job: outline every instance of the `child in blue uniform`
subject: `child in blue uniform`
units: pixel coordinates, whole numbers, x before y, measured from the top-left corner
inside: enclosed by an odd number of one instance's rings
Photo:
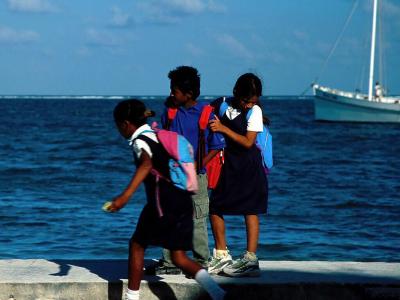
[[[194,213],[193,218],[194,228],[192,253],[195,261],[205,267],[207,266],[209,257],[208,237],[207,228],[207,220],[209,208],[209,201],[207,187],[207,180],[206,171],[204,167],[210,159],[218,153],[220,149],[225,148],[225,143],[223,135],[219,133],[214,133],[207,128],[204,133],[205,154],[201,154],[200,150],[199,141],[200,132],[199,127],[199,120],[202,113],[203,109],[208,103],[196,101],[200,94],[200,76],[197,69],[189,66],[180,66],[169,72],[168,76],[170,80],[170,96],[165,103],[166,107],[161,119],[162,127],[184,136],[193,146],[197,168],[197,177],[199,185],[199,191],[192,197],[193,201]],[[160,266],[156,270],[156,274],[173,273],[173,266],[168,249],[164,250]],[[168,108],[177,108],[176,114],[173,120],[168,119]],[[214,114],[210,113],[209,120],[214,119]]]
[[[150,245],[160,246],[170,250],[173,263],[187,274],[195,278],[198,283],[208,292],[213,299],[223,299],[225,292],[217,285],[200,265],[187,257],[185,251],[192,249],[193,222],[192,218],[193,210],[190,192],[177,187],[167,180],[160,179],[158,183],[158,192],[156,197],[156,178],[150,171],[154,169],[168,179],[168,167],[169,155],[159,142],[155,133],[146,122],[148,116],[154,115],[154,113],[146,109],[143,103],[138,100],[133,99],[120,102],[114,109],[114,118],[118,129],[121,135],[126,138],[133,149],[136,167],[136,171],[126,189],[118,196],[114,198],[110,205],[106,209],[111,212],[115,212],[121,209],[135,192],[141,183],[144,182],[147,199],[147,203],[140,214],[136,229],[130,241],[128,276],[128,291],[126,295],[127,300],[139,299],[139,288],[143,270],[145,248]],[[163,214],[159,213],[161,208]]]
[[[267,178],[262,163],[261,153],[255,144],[257,133],[263,131],[263,120],[262,111],[259,105],[259,98],[262,93],[262,85],[260,79],[252,73],[247,73],[239,77],[233,90],[234,97],[227,99],[228,108],[222,117],[210,122],[211,131],[223,133],[226,141],[225,160],[218,185],[211,195],[210,200],[210,218],[216,246],[216,250],[209,265],[209,273],[219,274],[222,270],[225,274],[232,276],[258,276],[260,272],[256,252],[258,243],[259,227],[258,215],[266,213],[268,196],[267,192],[268,186]],[[232,259],[226,246],[224,215],[243,215],[245,219],[247,236],[247,249],[242,258],[232,264]],[[216,105],[218,111],[222,102],[222,98]],[[247,121],[247,112],[252,109],[250,117]]]

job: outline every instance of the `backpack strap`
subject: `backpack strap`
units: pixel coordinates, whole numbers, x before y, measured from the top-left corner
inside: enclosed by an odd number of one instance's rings
[[[225,114],[229,106],[226,100],[226,97],[222,97],[222,101],[219,108],[219,117],[221,117],[222,118]]]
[[[151,170],[151,174],[154,176],[155,180],[155,199],[157,212],[159,217],[162,217],[164,214],[161,205],[160,197],[159,184],[160,178],[170,182],[170,180],[159,171],[157,170],[153,167]],[[135,140],[139,139],[147,143],[150,148],[149,141],[151,142],[152,141],[150,138],[143,134],[143,133],[148,132],[153,132],[150,130],[144,130],[139,136],[135,138]]]
[[[145,130],[141,132],[133,141],[134,143],[136,140],[140,140],[146,143],[152,152],[153,152],[153,150],[150,144],[154,141],[143,133],[155,133],[155,131],[149,130]],[[138,156],[137,158],[135,154],[135,162],[137,161],[136,159],[140,159],[139,158]]]
[[[208,125],[209,119],[211,114],[214,109],[211,105],[208,104],[203,107],[199,120],[199,127],[198,146],[197,153],[196,170],[198,174],[202,168],[203,163],[203,159],[205,155],[206,150],[205,149],[205,143],[206,145],[205,138],[205,131]]]
[[[246,115],[246,120],[248,121],[249,120],[251,115],[253,111],[253,108],[252,108],[250,109],[249,109]]]
[[[208,104],[203,107],[201,115],[199,119],[199,126],[200,130],[204,130],[207,128],[209,120],[211,113],[214,109],[211,105]]]
[[[227,97],[220,97],[210,103],[210,105],[214,108],[214,112],[218,112],[218,117],[222,118],[228,108]]]
[[[167,112],[167,120],[166,127],[165,129],[169,130],[172,122],[176,116],[178,109],[179,108],[176,108],[168,107]]]

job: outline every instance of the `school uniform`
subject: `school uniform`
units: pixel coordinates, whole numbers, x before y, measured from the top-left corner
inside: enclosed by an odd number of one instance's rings
[[[261,214],[266,213],[267,208],[268,190],[268,184],[267,179],[262,162],[261,153],[254,143],[249,150],[225,136],[226,146],[224,153],[225,159],[218,184],[211,194],[210,201],[210,213],[218,215],[238,215]],[[242,111],[231,106],[229,99],[228,102],[228,108],[224,114],[220,119],[221,123],[240,135],[246,135],[247,131],[263,132],[262,109],[256,105],[252,107],[253,111],[249,119],[246,118],[247,111]]]
[[[187,251],[192,249],[193,223],[193,210],[191,197],[191,193],[178,188],[171,183],[164,179],[160,178],[158,182],[158,193],[156,189],[156,177],[150,173],[146,178],[144,182],[147,201],[140,215],[132,240],[145,247],[149,245],[159,246],[171,250],[182,250]],[[169,155],[159,142],[153,130],[147,124],[138,128],[129,140],[130,144],[133,148],[135,160],[137,165],[143,150],[149,155],[152,161],[153,167],[165,177],[169,177],[168,165]]]

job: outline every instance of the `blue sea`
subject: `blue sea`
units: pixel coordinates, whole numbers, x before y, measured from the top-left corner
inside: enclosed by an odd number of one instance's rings
[[[124,139],[120,136],[113,123],[112,112],[115,104],[125,97],[89,97],[63,96],[8,97],[2,96],[0,103],[0,258],[95,259],[127,259],[129,239],[135,227],[141,209],[146,200],[142,187],[123,210],[115,214],[106,214],[101,208],[104,202],[110,200],[124,189],[134,171],[132,153]],[[269,176],[270,190],[268,214],[260,218],[260,240],[258,254],[262,260],[319,260],[400,262],[400,124],[325,123],[313,121],[313,99],[290,97],[266,97],[262,102],[264,111],[270,118],[274,144],[274,168]],[[245,229],[242,217],[227,217],[227,236],[229,247],[236,257],[246,248]],[[159,114],[162,110],[163,97],[138,97]],[[158,258],[161,250],[151,247],[146,254],[150,258]],[[210,231],[210,248],[214,245]]]

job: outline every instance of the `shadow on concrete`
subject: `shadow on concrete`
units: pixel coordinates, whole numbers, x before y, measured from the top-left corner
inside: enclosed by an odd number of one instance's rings
[[[153,276],[153,278],[159,278],[157,281],[148,281],[148,286],[152,293],[160,299],[171,300],[177,300],[177,298],[172,288],[170,287],[168,283],[160,281],[160,279],[161,278],[157,276]]]
[[[49,260],[52,262],[58,264],[60,270],[56,273],[48,274],[54,276],[67,276],[72,266],[80,267],[86,269],[90,272],[97,275],[108,282],[108,300],[118,300],[122,299],[123,291],[123,280],[128,278],[128,260],[114,260],[110,259],[108,260]],[[168,283],[160,281],[163,278],[156,276],[146,276],[142,279],[147,279],[149,290],[160,299],[177,299],[174,292],[168,284]],[[145,260],[145,268],[154,265],[154,260]]]
[[[221,286],[231,294],[233,299],[278,299],[282,300],[297,299],[306,300],[321,299],[334,300],[338,299],[369,300],[383,299],[388,300],[400,300],[400,278],[399,274],[377,275],[366,273],[361,269],[356,269],[348,266],[331,272],[322,271],[276,270],[263,270],[260,278],[235,278],[219,277]],[[73,266],[84,268],[107,281],[108,285],[108,300],[118,300],[122,298],[124,285],[122,280],[127,278],[127,260],[51,260],[59,266],[59,271],[49,275],[56,276],[67,276]],[[177,287],[171,285],[160,277],[147,275],[143,278],[148,282],[149,291],[160,299],[178,299],[174,291]],[[210,299],[200,290],[199,294],[191,287],[192,299]],[[145,260],[145,267],[155,263],[151,260]]]
[[[59,272],[51,274],[49,275],[58,276],[67,276],[72,266],[80,267],[86,269],[92,273],[97,275],[103,279],[109,281],[114,281],[127,278],[127,270],[128,266],[127,264],[127,260],[114,260],[108,259],[110,260],[48,260],[59,265]]]
[[[230,295],[229,299],[269,299],[290,300],[294,299],[305,300],[315,300],[319,299],[330,300],[344,299],[359,300],[400,300],[400,278],[398,277],[377,275],[364,273],[360,270],[346,268],[329,273],[316,271],[312,272],[293,270],[262,270],[261,277],[253,278],[224,278],[221,285]]]
[[[326,283],[341,284],[380,284],[389,285],[393,284],[398,285],[400,284],[400,277],[391,275],[382,275],[367,273],[362,270],[353,268],[343,267],[344,268],[329,272],[323,271],[310,271],[288,270],[262,270],[261,277],[255,278],[249,278],[244,281],[250,283],[253,281],[260,281],[267,284],[287,284],[310,283],[322,284]]]
[[[122,279],[127,279],[127,260],[50,260],[54,263],[58,264],[60,270],[56,273],[48,274],[54,276],[67,276],[72,266],[80,267],[86,269],[90,272],[97,275],[108,282],[108,300],[118,300],[122,299],[123,291],[123,283]]]

